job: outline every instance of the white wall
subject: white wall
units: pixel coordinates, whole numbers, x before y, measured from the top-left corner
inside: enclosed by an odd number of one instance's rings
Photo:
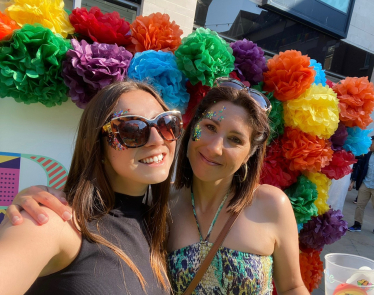
[[[159,12],[168,14],[170,16],[171,20],[176,22],[180,26],[183,31],[182,37],[186,36],[192,32],[195,14],[197,0],[143,0],[141,12],[141,15],[148,15],[152,13]]]

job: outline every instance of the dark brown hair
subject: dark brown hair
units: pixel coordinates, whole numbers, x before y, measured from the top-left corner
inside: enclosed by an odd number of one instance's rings
[[[102,161],[104,154],[104,145],[106,141],[102,140],[102,127],[115,108],[122,94],[136,90],[140,90],[150,93],[166,112],[168,108],[155,90],[147,84],[132,81],[113,83],[102,89],[89,103],[83,113],[80,121],[74,153],[70,170],[65,188],[68,202],[73,208],[76,225],[84,237],[90,241],[106,246],[116,253],[135,272],[144,290],[146,282],[136,266],[122,250],[102,237],[89,231],[86,221],[98,220],[112,209],[115,203],[115,194],[110,184],[108,176],[103,168]],[[167,206],[170,182],[170,173],[168,179],[161,183],[151,185],[152,195],[150,209],[146,218],[146,224],[149,234],[151,253],[151,267],[156,277],[164,288],[169,288],[167,277],[165,257],[165,250]]]
[[[188,125],[182,138],[179,142],[179,148],[177,158],[177,169],[175,182],[174,184],[176,189],[181,189],[184,187],[192,187],[193,172],[187,154],[188,144],[193,132],[193,129],[205,112],[216,103],[223,101],[227,101],[244,108],[248,114],[248,123],[253,130],[250,140],[251,144],[250,156],[247,162],[247,176],[243,182],[245,171],[245,165],[242,165],[235,173],[231,185],[231,190],[235,192],[234,196],[230,201],[228,207],[229,212],[237,212],[246,206],[250,205],[252,201],[252,195],[256,185],[259,181],[262,164],[266,149],[266,142],[270,132],[267,114],[250,96],[247,90],[239,90],[229,87],[216,87],[211,89],[197,107],[194,117]]]

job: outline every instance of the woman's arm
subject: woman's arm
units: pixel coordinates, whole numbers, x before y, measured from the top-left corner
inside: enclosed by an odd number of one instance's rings
[[[67,252],[73,250],[77,251],[77,243],[74,239],[74,231],[70,224],[66,223],[52,211],[45,209],[50,217],[49,223],[44,226],[39,226],[31,217],[28,213],[22,211],[23,223],[18,226],[13,226],[8,220],[4,220],[0,227],[0,278],[1,294],[24,294],[41,273],[47,274],[58,271],[57,267],[62,267],[71,262],[60,260],[63,256],[66,261]],[[66,248],[69,243],[72,249]]]
[[[266,186],[266,190],[264,190],[269,201],[267,207],[272,212],[275,235],[275,243],[273,256],[274,260],[274,280],[278,294],[310,294],[307,290],[303,282],[301,275],[299,261],[298,231],[296,222],[291,204],[287,196],[280,189],[270,186]]]
[[[44,209],[39,205],[41,204],[49,208],[58,214],[64,221],[70,220],[72,216],[70,207],[66,206],[67,204],[64,192],[44,186],[33,186],[23,190],[16,195],[12,203],[7,210],[7,216],[13,225],[18,225],[23,223],[23,217],[20,213],[21,210],[25,210],[38,224],[42,225],[48,222],[48,215]]]

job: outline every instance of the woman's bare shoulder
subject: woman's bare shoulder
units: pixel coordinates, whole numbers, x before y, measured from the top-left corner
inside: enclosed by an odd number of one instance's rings
[[[180,189],[176,189],[172,182],[169,195],[169,207],[171,211],[175,210],[176,209],[184,203],[186,198],[185,197],[189,190],[189,189],[184,188]]]

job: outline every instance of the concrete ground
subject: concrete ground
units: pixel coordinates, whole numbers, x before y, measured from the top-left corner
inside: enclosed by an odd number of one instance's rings
[[[338,241],[331,245],[326,245],[323,250],[321,256],[322,261],[324,262],[324,255],[331,253],[347,253],[362,256],[374,260],[374,236],[373,232],[374,226],[374,209],[370,200],[365,210],[364,223],[363,223],[361,232],[351,232],[347,231],[346,235],[344,236]],[[354,214],[356,205],[352,203],[357,195],[357,190],[353,190],[347,194],[343,210],[344,220],[348,221],[348,226],[352,226],[354,221]],[[324,287],[324,277],[318,289],[315,289],[312,293],[312,295],[320,295],[325,294]]]

